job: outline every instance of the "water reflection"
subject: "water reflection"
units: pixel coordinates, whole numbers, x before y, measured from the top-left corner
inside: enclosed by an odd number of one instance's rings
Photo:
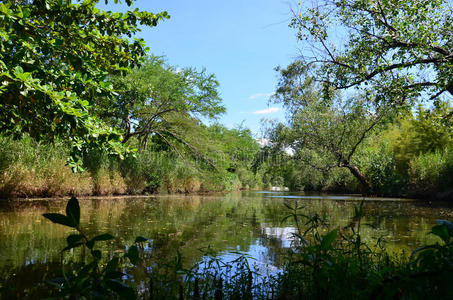
[[[269,227],[266,223],[262,223],[262,234],[264,234],[267,239],[274,239],[280,242],[279,248],[288,248],[290,247],[293,240],[294,235],[297,231],[295,227]]]
[[[89,236],[107,232],[113,234],[117,239],[104,245],[101,250],[105,253],[110,253],[133,242],[136,236],[144,236],[152,240],[146,247],[147,263],[171,261],[178,251],[182,254],[184,266],[188,267],[201,260],[206,246],[219,251],[222,259],[228,260],[235,256],[228,251],[240,251],[254,258],[253,263],[263,270],[279,269],[284,249],[290,247],[295,229],[291,219],[280,222],[288,213],[283,201],[298,201],[304,205],[306,214],[325,214],[332,227],[345,226],[353,215],[353,206],[359,204],[360,197],[311,195],[282,192],[243,192],[220,196],[176,196],[138,197],[80,200],[82,215],[81,225]],[[4,282],[13,282],[20,289],[30,288],[35,283],[54,272],[60,259],[59,252],[65,245],[65,237],[71,230],[51,223],[43,218],[42,214],[48,212],[63,212],[67,200],[53,200],[19,201],[0,202],[0,272]],[[403,249],[412,250],[422,244],[433,241],[434,237],[427,234],[437,218],[452,220],[453,210],[444,205],[394,199],[365,198],[364,208],[363,235],[364,240],[370,243],[384,237],[391,252]],[[76,249],[74,259],[82,256]]]

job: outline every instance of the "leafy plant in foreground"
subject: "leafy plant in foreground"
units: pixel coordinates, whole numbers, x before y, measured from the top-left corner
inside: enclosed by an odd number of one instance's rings
[[[283,272],[277,277],[279,297],[283,299],[421,299],[431,298],[448,299],[453,298],[453,292],[450,287],[450,279],[453,274],[453,224],[445,220],[437,220],[438,225],[432,228],[431,234],[435,235],[441,239],[441,243],[437,243],[419,248],[409,258],[403,253],[399,256],[393,255],[386,251],[379,238],[375,246],[365,242],[361,236],[361,230],[363,226],[364,202],[355,207],[353,216],[348,226],[331,230],[328,225],[326,217],[317,215],[309,216],[304,212],[304,207],[297,202],[293,204],[285,203],[291,213],[284,219],[293,218],[298,231],[294,234],[293,247],[289,250],[288,261],[283,268]]]
[[[80,207],[76,198],[71,198],[66,207],[66,214],[45,214],[44,216],[53,222],[75,229],[77,233],[67,236],[67,245],[61,253],[79,247],[90,252],[92,258],[88,264],[77,265],[69,271],[65,271],[69,265],[65,264],[62,269],[63,277],[48,281],[59,290],[53,296],[57,298],[88,299],[137,298],[134,288],[126,284],[124,278],[128,278],[132,281],[134,272],[129,272],[128,267],[134,265],[137,270],[142,269],[149,280],[148,285],[141,285],[140,296],[152,299],[354,299],[424,299],[428,298],[451,299],[453,294],[449,284],[453,275],[453,224],[445,220],[439,220],[430,233],[440,238],[439,242],[419,248],[409,257],[392,255],[387,252],[379,239],[375,246],[362,239],[361,230],[366,225],[363,218],[365,213],[364,202],[354,208],[353,216],[347,226],[331,229],[326,215],[306,213],[306,208],[297,201],[293,203],[284,203],[291,213],[282,221],[293,218],[296,229],[292,246],[288,250],[287,263],[278,271],[273,274],[262,275],[248,263],[250,258],[239,252],[233,252],[233,258],[215,253],[209,248],[204,252],[203,259],[191,268],[184,267],[182,257],[179,251],[174,261],[162,264],[157,261],[147,261],[146,266],[139,257],[146,239],[139,237],[125,253],[108,259],[103,259],[101,251],[96,248],[97,242],[107,241],[114,238],[108,234],[102,234],[89,239],[80,227]]]
[[[136,295],[134,289],[130,286],[126,285],[121,279],[126,275],[119,269],[128,261],[136,266],[140,261],[138,244],[147,241],[142,237],[137,237],[134,244],[128,248],[127,252],[120,256],[114,256],[104,263],[102,259],[102,252],[95,248],[97,242],[109,241],[115,238],[111,235],[106,233],[90,238],[84,233],[80,226],[80,207],[77,198],[72,197],[67,204],[66,209],[66,215],[55,213],[47,213],[42,215],[54,223],[69,227],[74,229],[78,232],[67,236],[67,245],[62,251],[62,271],[63,277],[50,280],[47,282],[58,289],[57,298],[96,299],[109,299],[117,297],[128,299],[135,299]],[[83,253],[87,248],[91,256],[91,262],[82,265],[67,272],[63,263],[63,258],[64,252],[78,247],[82,247]]]

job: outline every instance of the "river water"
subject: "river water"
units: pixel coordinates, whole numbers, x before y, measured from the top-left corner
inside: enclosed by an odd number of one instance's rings
[[[118,238],[114,241],[105,243],[101,248],[107,256],[133,242],[136,236],[142,236],[150,239],[147,248],[151,258],[159,262],[172,261],[180,253],[185,266],[190,266],[201,260],[208,248],[219,253],[222,258],[227,259],[236,252],[250,255],[258,269],[271,272],[281,264],[282,251],[291,246],[292,235],[295,231],[293,220],[281,221],[290,213],[283,203],[292,203],[296,201],[304,206],[303,212],[308,215],[316,213],[326,215],[332,228],[346,225],[353,215],[355,206],[364,201],[364,212],[362,238],[371,244],[379,238],[385,239],[387,250],[397,252],[402,250],[411,251],[424,244],[436,241],[435,237],[428,234],[437,219],[453,220],[453,209],[446,204],[399,199],[367,198],[348,196],[307,195],[303,193],[277,192],[249,192],[233,193],[226,195],[125,197],[79,199],[81,210],[81,226],[88,237],[107,232]],[[67,200],[48,199],[44,200],[17,200],[0,202],[0,285],[12,285],[20,291],[31,289],[49,276],[60,260],[60,250],[66,246],[65,237],[72,231],[62,226],[53,224],[41,216],[47,212],[64,212]],[[80,255],[75,251],[74,256]]]

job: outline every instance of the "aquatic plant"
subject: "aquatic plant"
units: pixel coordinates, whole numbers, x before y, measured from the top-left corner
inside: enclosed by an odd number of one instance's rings
[[[63,298],[88,299],[108,299],[117,296],[127,299],[135,299],[135,289],[123,282],[122,278],[127,275],[120,270],[126,266],[128,262],[134,265],[138,264],[140,261],[137,244],[147,241],[142,237],[137,237],[135,243],[129,247],[122,255],[115,255],[106,261],[102,259],[102,252],[95,248],[97,242],[109,241],[115,239],[112,235],[105,233],[89,238],[82,229],[80,225],[80,207],[77,198],[73,197],[68,201],[66,208],[66,215],[55,213],[47,213],[42,215],[54,223],[69,227],[75,230],[77,233],[68,235],[66,239],[68,245],[61,251],[62,259],[62,277],[54,278],[46,282],[56,288],[57,292],[54,296],[59,299]],[[65,252],[81,246],[84,254],[86,249],[92,257],[88,263],[80,263],[68,270],[63,262],[63,257]]]

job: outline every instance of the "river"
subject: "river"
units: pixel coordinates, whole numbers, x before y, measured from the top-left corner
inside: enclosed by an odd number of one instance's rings
[[[81,213],[81,226],[88,236],[106,232],[118,237],[115,241],[105,243],[101,248],[104,253],[110,254],[133,242],[136,236],[142,236],[150,239],[147,245],[148,259],[160,262],[172,261],[180,253],[185,266],[189,267],[202,259],[205,251],[216,251],[222,259],[230,259],[233,251],[249,255],[256,267],[264,272],[278,268],[281,263],[282,251],[291,246],[292,234],[296,230],[292,219],[281,222],[289,212],[283,203],[296,201],[304,206],[304,214],[325,214],[331,227],[345,226],[353,215],[354,207],[364,200],[364,214],[362,231],[363,239],[371,244],[381,237],[385,242],[388,250],[396,252],[404,250],[408,253],[419,246],[436,240],[434,236],[428,234],[437,219],[453,220],[453,209],[446,204],[402,199],[368,198],[338,195],[334,196],[284,192],[262,192],[248,191],[221,195],[179,195],[140,197],[120,197],[80,199]],[[30,290],[53,273],[60,260],[60,250],[66,246],[65,237],[72,231],[62,226],[53,224],[41,216],[47,212],[64,212],[67,200],[47,199],[43,200],[5,200],[0,202],[0,272],[2,285],[12,285],[20,291]],[[77,259],[81,254],[75,251],[72,255]]]

